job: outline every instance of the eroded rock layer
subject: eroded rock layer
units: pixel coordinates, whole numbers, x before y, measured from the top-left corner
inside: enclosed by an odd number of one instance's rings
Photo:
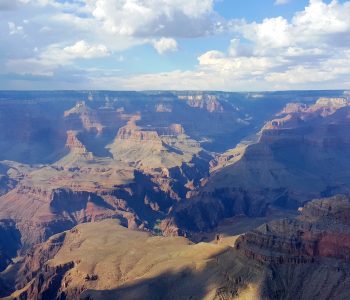
[[[191,195],[191,200],[180,203],[171,216],[163,223],[164,231],[174,232],[176,227],[182,230],[195,231],[212,229],[222,219],[242,214],[254,217],[268,214],[270,209],[278,207],[296,209],[309,199],[341,193],[350,195],[349,181],[350,155],[350,104],[345,98],[328,99],[322,98],[313,105],[290,105],[285,108],[277,119],[267,122],[261,130],[258,137],[243,143],[211,162],[211,176],[202,181],[203,187]]]
[[[125,236],[114,240],[112,232],[99,240],[102,228],[112,227],[116,232],[121,230],[113,221],[131,229],[171,236],[214,233],[216,227],[225,218],[267,216],[277,211],[282,215],[287,210],[295,210],[313,198],[349,193],[349,184],[350,108],[347,96],[341,91],[267,93],[173,92],[83,92],[0,92],[0,234],[0,278],[0,294],[4,295],[16,288],[19,296],[30,298],[66,297],[74,299],[83,292],[90,297],[107,297],[122,296],[132,300],[134,287],[138,294],[157,295],[159,286],[162,293],[175,285],[180,287],[175,292],[188,298],[192,296],[192,283],[215,299],[235,297],[245,290],[263,295],[262,287],[282,297],[273,285],[274,269],[261,267],[262,263],[278,264],[282,256],[283,272],[305,272],[294,267],[298,261],[334,260],[347,263],[347,213],[337,212],[337,220],[324,227],[327,210],[304,208],[303,216],[296,220],[287,220],[269,224],[242,237],[236,250],[204,244],[192,245],[187,239],[179,239],[187,245],[173,252],[167,248],[174,257],[182,256],[189,248],[211,254],[198,257],[193,253],[183,261],[184,272],[171,266],[172,280],[168,281],[167,256],[160,263],[155,255],[149,268],[158,270],[150,275],[149,270],[140,272],[146,276],[135,286],[139,273],[126,274],[129,265],[136,267],[139,258],[148,260],[152,251],[148,249],[134,260],[132,249],[127,260],[120,263],[121,272],[113,278],[118,285],[102,286],[101,273],[90,270],[81,277],[80,262],[73,257],[51,265],[47,260],[54,259],[62,249],[80,249],[82,257],[89,239],[68,231],[82,223],[88,223],[86,234],[98,233],[94,242],[102,244],[110,239],[115,243],[131,243],[124,237],[133,235],[132,231],[125,231]],[[160,239],[154,244],[155,238],[139,233],[143,244],[150,243],[161,255],[168,242],[170,248],[172,239]],[[334,281],[324,286],[342,284],[347,275],[337,276],[321,263],[315,268],[334,276]],[[25,255],[25,264],[16,264],[18,255]],[[256,281],[256,274],[266,279],[266,286]],[[338,252],[334,245],[340,240],[345,242]],[[121,259],[110,254],[115,263]],[[97,223],[106,219],[113,219],[108,223]],[[44,243],[33,250],[33,245]],[[77,279],[75,286],[69,283]]]
[[[298,218],[271,222],[245,234],[237,239],[234,245],[226,245],[219,242],[194,244],[181,237],[168,238],[150,235],[144,232],[128,230],[112,220],[79,225],[71,230],[51,237],[48,241],[34,248],[17,267],[17,274],[13,282],[17,289],[9,299],[141,299],[296,299],[347,299],[350,286],[349,255],[350,222],[349,224],[350,202],[346,196],[337,196],[332,198],[315,200],[306,205]]]

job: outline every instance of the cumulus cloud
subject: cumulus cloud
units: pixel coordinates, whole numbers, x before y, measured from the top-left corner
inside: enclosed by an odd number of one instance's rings
[[[131,76],[124,78],[111,77],[115,82],[130,89],[165,88],[189,89],[258,90],[319,88],[349,88],[350,76],[350,2],[340,3],[334,0],[327,4],[321,0],[311,0],[308,6],[302,12],[297,12],[290,21],[282,17],[268,18],[259,23],[255,22],[249,23],[243,20],[234,20],[229,24],[232,32],[236,37],[232,39],[226,52],[214,50],[208,51],[198,57],[198,63],[193,71],[177,71]],[[104,83],[110,82],[106,78]]]
[[[278,63],[265,71],[266,87],[271,82],[287,83],[291,86],[303,83],[336,80],[339,75],[344,75],[344,68],[335,67],[340,58],[347,67],[348,49],[350,45],[350,2],[340,3],[334,0],[327,4],[321,0],[311,0],[308,6],[302,11],[296,13],[290,22],[282,17],[264,19],[261,23],[240,21],[235,21],[231,24],[233,32],[239,34],[240,38],[235,39],[231,44],[229,52],[243,61],[244,56],[269,60],[273,58]],[[248,41],[246,48],[242,47],[240,39]],[[228,60],[233,62],[236,57]]]
[[[225,54],[219,51],[210,51],[198,57],[199,64],[199,68],[206,71],[216,72],[232,79],[252,77],[256,76],[260,76],[264,74],[269,70],[281,64],[280,58],[270,57],[257,57],[251,56],[233,57]]]
[[[71,63],[77,59],[88,59],[99,58],[109,56],[109,52],[106,46],[101,44],[99,45],[89,45],[86,41],[82,40],[71,45],[63,47],[59,45],[54,44],[49,46],[43,51],[34,60],[43,65],[57,66]]]
[[[62,49],[62,53],[65,55],[66,59],[70,59],[68,60],[79,58],[89,59],[91,58],[104,57],[109,55],[109,53],[107,47],[103,45],[90,45],[86,42],[83,40],[77,42],[73,45],[65,47]],[[52,55],[50,52],[48,56]]]
[[[101,21],[105,29],[113,33],[122,35],[145,36],[163,36],[167,37],[172,36],[198,36],[206,34],[213,30],[213,23],[210,17],[213,13],[213,6],[214,0],[141,0],[137,1],[131,0],[88,0],[88,7],[91,13],[97,20]]]
[[[4,21],[7,36],[16,45],[15,41],[22,37],[16,34],[21,28],[23,19],[30,20],[25,26],[26,35],[38,38],[28,38],[26,44],[39,49],[32,53],[25,47],[21,48],[21,53],[14,47],[15,56],[5,63],[7,72],[19,74],[32,74],[40,76],[57,76],[57,70],[65,69],[65,78],[69,73],[67,68],[71,68],[75,78],[84,78],[90,88],[135,89],[204,89],[227,90],[260,90],[314,88],[350,88],[350,1],[333,1],[310,0],[308,5],[289,19],[282,17],[267,18],[259,22],[249,22],[243,19],[237,20],[225,20],[214,11],[214,0],[97,0],[75,1],[37,0],[22,0],[21,4],[16,6],[26,5],[27,9],[22,11],[21,19],[9,19]],[[79,69],[79,60],[101,58],[111,55],[111,62],[123,65],[123,53],[114,53],[141,44],[151,44],[159,54],[178,50],[177,55],[181,55],[184,48],[179,46],[185,38],[200,37],[207,40],[207,49],[198,55],[198,61],[190,70],[176,70],[154,74],[124,75],[118,71],[113,72]],[[218,33],[227,38],[227,50],[216,50],[210,37]],[[2,45],[4,29],[0,27],[0,50],[8,51],[6,57],[11,57],[12,53]],[[32,18],[33,12],[41,8],[41,13]],[[277,5],[287,1],[276,1]],[[81,71],[81,77],[76,75]]]
[[[325,43],[330,46],[330,44],[336,43],[335,46],[343,45],[345,44],[350,45],[350,40],[349,36],[350,30],[350,2],[346,2],[342,4],[334,0],[328,4],[320,0],[310,0],[309,5],[302,11],[296,13],[290,23],[284,17],[271,18],[267,18],[260,23],[234,22],[232,26],[232,31],[241,33],[243,37],[255,43],[257,49],[277,48],[290,47],[300,45],[304,48],[314,47]]]
[[[167,52],[173,52],[178,50],[178,45],[176,40],[172,38],[161,38],[161,39],[154,41],[153,46],[154,44],[154,47],[159,54],[163,54]]]
[[[36,57],[23,59],[12,59],[7,62],[7,67],[11,70],[19,74],[28,74],[44,76],[53,76],[55,68],[72,64],[75,59],[90,59],[106,57],[110,54],[106,46],[102,45],[91,45],[83,40],[81,40],[72,45],[63,47],[55,44],[49,46],[38,54]]]

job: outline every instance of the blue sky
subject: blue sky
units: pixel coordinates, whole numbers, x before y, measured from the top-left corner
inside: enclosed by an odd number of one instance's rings
[[[283,5],[275,5],[275,0],[248,0],[244,1],[240,0],[228,0],[224,1],[217,1],[215,4],[215,8],[220,14],[226,18],[244,18],[248,21],[253,22],[253,21],[260,22],[265,18],[269,18],[274,17],[283,16],[289,19],[293,16],[296,11],[303,10],[307,5],[310,2],[306,0],[298,0],[290,1]]]
[[[294,0],[69,0],[0,0],[0,89],[101,89],[124,90],[171,89],[244,91],[300,89],[350,89],[350,1]]]

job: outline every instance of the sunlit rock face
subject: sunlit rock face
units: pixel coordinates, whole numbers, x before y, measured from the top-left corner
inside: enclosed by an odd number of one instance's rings
[[[310,202],[300,209],[301,214],[298,218],[275,221],[264,225],[240,237],[236,242],[235,247],[242,250],[247,256],[264,261],[275,261],[280,264],[296,261],[314,261],[321,258],[335,258],[349,261],[350,257],[350,223],[349,219],[350,209],[350,202],[348,197],[339,195],[331,198],[321,199]]]
[[[203,187],[199,188],[197,192],[192,194],[191,200],[179,204],[165,223],[165,232],[168,225],[173,233],[175,228],[193,230],[207,230],[216,226],[221,219],[243,214],[254,217],[268,214],[270,210],[277,207],[295,209],[310,199],[339,193],[349,194],[350,140],[350,109],[349,102],[344,98],[321,98],[311,105],[299,104],[288,104],[273,120],[267,121],[258,134],[251,141],[245,142],[217,157],[210,164],[212,169],[210,177],[203,181]]]
[[[174,236],[184,235],[191,238],[193,234],[214,230],[223,219],[239,216],[268,216],[273,211],[295,210],[313,198],[349,193],[349,110],[348,100],[339,92],[316,92],[310,93],[266,93],[257,98],[249,94],[190,92],[52,92],[22,93],[0,92],[0,223],[0,230],[5,238],[0,240],[0,269],[12,272],[16,256],[39,251],[28,265],[42,268],[41,263],[54,256],[64,238],[53,239],[45,247],[49,250],[32,250],[39,243],[45,243],[51,237],[85,223],[97,223],[109,219],[118,220],[120,226],[157,235]],[[316,231],[305,231],[304,249],[309,257],[315,251],[323,257],[346,259],[332,246],[341,239],[347,241],[346,237],[330,232],[321,239]],[[44,287],[49,290],[52,283],[60,280],[78,264],[73,260],[46,269]],[[251,240],[270,246],[270,241],[261,233],[250,233]],[[41,296],[40,285],[33,284],[26,292],[31,297]],[[14,289],[7,277],[0,276],[0,290]],[[298,221],[293,220],[277,225],[283,228],[301,226]],[[278,247],[287,253],[290,242],[287,237]],[[95,273],[87,272],[84,281],[95,282]],[[72,298],[82,291],[79,281],[79,289],[70,291]],[[313,248],[312,244],[319,239],[323,249]],[[29,282],[22,281],[16,288],[21,288]],[[346,253],[346,242],[341,252]],[[62,280],[64,286],[70,283]]]
[[[318,199],[310,202],[300,209],[300,215],[295,218],[269,222],[238,237],[234,243],[228,245],[217,239],[211,243],[201,243],[195,244],[183,237],[165,237],[155,236],[139,231],[132,231],[123,227],[115,220],[81,224],[68,231],[56,235],[31,250],[17,266],[18,270],[17,275],[13,280],[13,288],[8,291],[13,297],[37,299],[48,297],[52,298],[115,299],[153,299],[157,297],[164,299],[184,298],[233,299],[237,298],[260,299],[293,299],[297,295],[298,299],[329,298],[346,299],[349,285],[350,222],[349,224],[350,202],[348,197],[339,195],[331,198]]]

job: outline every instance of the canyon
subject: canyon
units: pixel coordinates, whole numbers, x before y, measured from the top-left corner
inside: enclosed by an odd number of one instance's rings
[[[295,299],[294,294],[299,299],[346,299],[350,251],[348,224],[350,185],[350,100],[346,91],[315,91],[248,93],[202,92],[149,92],[59,91],[55,92],[0,92],[0,243],[0,296],[9,299],[146,299]],[[311,277],[312,283],[309,288],[302,282]]]
[[[37,246],[17,264],[18,276],[13,280],[17,290],[13,292],[9,299],[77,299],[175,299],[296,299],[346,299],[349,291],[350,229],[349,219],[350,207],[350,199],[344,196],[336,196],[332,198],[318,199],[307,203],[297,218],[274,221],[263,225],[238,237],[232,246],[220,241],[195,244],[183,237],[165,238],[127,229],[114,220],[81,224],[68,231],[55,235],[44,243]]]
[[[272,210],[281,208],[288,209],[296,209],[310,199],[338,194],[349,194],[348,178],[350,142],[349,128],[350,124],[350,103],[345,99],[327,99],[321,98],[311,105],[299,104],[287,105],[272,121],[267,121],[260,131],[250,141],[241,143],[237,147],[218,156],[214,161],[211,176],[204,180],[204,184],[193,195],[191,201],[184,201],[177,206],[173,212],[164,223],[165,231],[168,226],[172,232],[177,228],[197,231],[205,230],[215,227],[221,219],[231,217],[242,214],[254,217],[266,215]]]

